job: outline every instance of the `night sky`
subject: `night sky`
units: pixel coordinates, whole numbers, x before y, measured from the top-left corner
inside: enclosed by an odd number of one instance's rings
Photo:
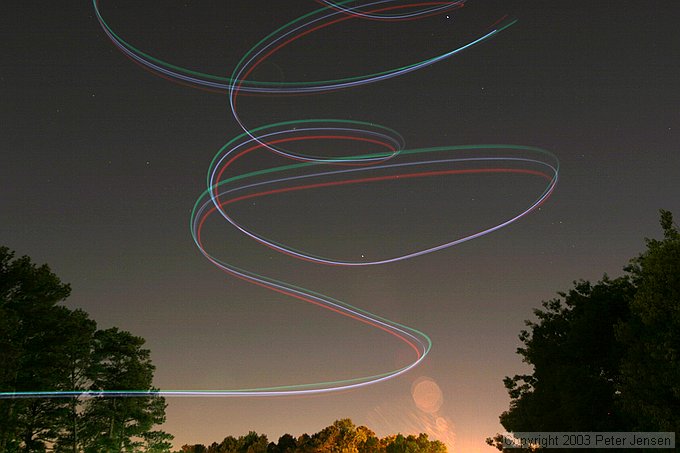
[[[174,444],[207,443],[254,430],[276,441],[282,433],[312,433],[346,416],[380,434],[426,432],[460,452],[492,451],[482,440],[502,430],[497,417],[509,404],[502,377],[525,371],[516,353],[519,332],[533,309],[577,280],[619,275],[626,261],[644,249],[643,237],[659,237],[658,208],[680,213],[680,7],[677,1],[625,2],[469,1],[463,9],[411,22],[349,21],[303,39],[266,61],[254,76],[273,81],[315,80],[391,69],[436,55],[488,31],[491,24],[505,16],[518,22],[490,40],[425,69],[387,81],[321,95],[240,98],[242,115],[250,126],[301,118],[342,118],[376,123],[398,130],[409,147],[495,143],[535,146],[551,151],[561,162],[560,180],[552,197],[539,209],[502,230],[446,250],[394,264],[356,268],[311,265],[276,254],[216,222],[208,228],[210,247],[242,266],[310,288],[426,332],[435,344],[423,364],[402,377],[361,389],[311,397],[170,399],[164,429],[176,436]],[[412,351],[388,335],[329,312],[231,278],[213,266],[198,252],[189,232],[189,217],[195,201],[205,188],[205,176],[214,153],[240,131],[229,110],[227,96],[181,86],[149,73],[121,54],[103,33],[90,2],[11,1],[2,6],[0,56],[0,244],[45,263],[74,289],[65,305],[86,310],[102,328],[117,326],[145,338],[156,366],[155,385],[163,389],[220,389],[313,382],[381,372],[412,360]],[[537,187],[531,178],[484,175],[463,175],[270,196],[235,209],[260,232],[295,246],[340,257],[377,257],[438,243],[492,223],[525,204]],[[101,0],[101,12],[120,36],[151,55],[180,66],[226,76],[257,41],[281,25],[321,5],[312,0],[180,1]],[[418,406],[413,395],[435,383],[442,392],[442,405]]]

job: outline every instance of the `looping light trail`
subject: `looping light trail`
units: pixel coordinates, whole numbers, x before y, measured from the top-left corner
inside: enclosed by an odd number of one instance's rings
[[[318,306],[375,328],[396,338],[413,351],[413,359],[400,367],[372,375],[330,381],[255,388],[212,390],[117,390],[67,391],[45,390],[8,392],[0,393],[0,398],[127,397],[160,396],[244,397],[312,394],[351,389],[377,383],[399,376],[418,365],[429,353],[433,343],[425,333],[328,296],[239,267],[232,262],[212,254],[203,242],[203,227],[212,214],[218,214],[237,231],[264,246],[293,258],[319,264],[335,266],[368,266],[392,263],[438,251],[491,233],[520,219],[544,203],[554,190],[559,175],[559,162],[550,152],[534,147],[514,145],[476,145],[407,149],[400,133],[386,127],[361,121],[341,119],[314,119],[292,120],[254,127],[247,126],[238,113],[238,99],[241,94],[283,94],[322,93],[377,82],[418,70],[451,57],[494,36],[515,22],[500,21],[495,28],[462,45],[434,57],[379,72],[330,80],[277,82],[250,79],[256,68],[284,47],[323,28],[351,20],[394,21],[414,20],[441,13],[451,14],[465,5],[465,1],[416,1],[376,0],[354,7],[355,1],[314,0],[323,6],[284,25],[265,37],[243,56],[230,77],[222,77],[180,67],[150,55],[124,40],[109,26],[100,10],[100,0],[93,0],[95,14],[104,32],[119,50],[136,63],[162,77],[190,86],[228,94],[232,115],[244,132],[219,149],[209,166],[206,189],[196,202],[190,218],[190,228],[197,247],[209,262],[231,276],[277,293]],[[241,202],[293,192],[320,190],[331,187],[378,184],[387,181],[409,181],[422,178],[448,178],[465,174],[505,174],[544,180],[543,189],[523,209],[497,223],[479,228],[476,232],[446,239],[440,243],[372,260],[350,260],[324,256],[298,249],[265,236],[238,221],[229,209]],[[321,144],[320,149],[326,150],[325,142],[376,148],[380,151],[331,156],[294,150],[302,145]],[[281,156],[293,160],[290,164],[239,172],[238,162],[261,153]]]
[[[356,9],[349,9],[350,14],[346,14],[347,8],[338,10],[352,1],[334,2],[323,2],[330,5],[313,11],[284,25],[265,37],[245,54],[230,77],[206,73],[181,67],[162,60],[147,53],[122,38],[111,28],[102,15],[100,8],[101,0],[93,0],[95,14],[103,30],[115,46],[129,58],[157,75],[181,83],[185,83],[191,86],[227,92],[238,86],[237,92],[271,94],[287,94],[316,93],[341,89],[377,82],[418,70],[453,56],[496,35],[501,31],[515,23],[515,21],[505,23],[456,48],[421,61],[373,73],[328,80],[276,82],[248,79],[252,64],[256,65],[290,43],[320,29],[346,21],[361,18],[370,7],[375,14],[427,5],[438,5],[444,11],[460,7],[463,2],[418,2],[402,6],[396,0],[381,0],[368,3],[362,7],[360,12]],[[417,15],[403,18],[410,20],[418,18]],[[428,13],[435,13],[435,7],[428,9]]]
[[[317,0],[318,3],[325,5],[349,15],[366,19],[388,21],[409,20],[418,17],[428,16],[454,10],[463,7],[465,0],[450,2],[422,2],[412,6],[416,8],[414,11],[393,13],[391,14],[376,14],[372,11],[364,12],[364,8],[372,5],[344,6],[350,2],[335,2],[327,0]]]

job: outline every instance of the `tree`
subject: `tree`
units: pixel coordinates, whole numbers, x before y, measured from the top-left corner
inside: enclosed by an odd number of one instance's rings
[[[268,442],[269,443],[266,435],[260,435],[254,431],[250,431],[247,435],[239,437],[237,443],[237,451],[240,453],[267,453]]]
[[[357,433],[358,449],[359,453],[378,453],[380,449],[380,441],[374,432],[365,426],[361,426],[357,427]]]
[[[417,436],[413,435],[402,436],[404,435],[400,434],[386,438],[384,446],[386,453],[446,453],[447,451],[446,447],[441,441],[430,441],[426,433],[421,433]]]
[[[155,425],[165,422],[165,403],[164,398],[153,395],[132,398],[104,397],[90,399],[85,405],[84,416],[88,421],[84,429],[86,452],[114,452],[127,451],[143,445],[141,438]],[[89,377],[92,381],[91,390],[96,391],[115,391],[124,390],[153,392],[152,383],[154,367],[150,362],[150,350],[142,348],[145,341],[141,338],[115,328],[95,332],[94,340],[93,363],[89,370]]]
[[[328,426],[312,437],[315,441],[318,451],[334,453],[358,453],[357,433],[355,424],[349,419],[341,419],[335,421],[332,425]]]
[[[297,446],[297,440],[291,435],[287,433],[281,436],[280,436],[277,443],[270,443],[267,449],[267,453],[295,453]]]
[[[315,447],[312,438],[309,434],[305,433],[297,437],[297,447],[296,451],[300,453],[310,453],[315,451]]]
[[[71,312],[55,330],[55,334],[59,339],[62,357],[60,361],[63,374],[64,390],[86,391],[89,386],[87,373],[92,365],[93,340],[96,329],[96,324],[83,310],[76,310]],[[57,453],[65,452],[76,453],[80,451],[81,441],[81,431],[84,420],[81,412],[82,400],[75,397],[65,401],[68,407],[62,410],[57,422],[61,429],[56,441],[54,449]]]
[[[417,437],[416,441],[419,447],[419,451],[426,453],[447,453],[447,449],[444,443],[438,440],[430,441],[427,434],[422,433]]]
[[[404,436],[400,434],[379,439],[372,430],[364,426],[357,426],[348,418],[338,420],[313,435],[304,434],[296,438],[287,433],[280,437],[277,443],[267,443],[267,438],[252,431],[237,439],[232,436],[227,436],[220,445],[215,442],[207,448],[203,444],[185,445],[176,453],[245,453],[251,452],[284,453],[321,453],[328,452],[389,453],[447,453],[446,445],[438,441],[430,441],[426,434]]]
[[[555,299],[543,303],[544,310],[534,310],[538,323],[527,321],[530,331],[521,331],[520,338],[525,346],[517,350],[527,364],[533,365],[534,371],[532,375],[517,375],[504,381],[512,399],[510,409],[501,415],[501,424],[510,431],[608,431],[622,426],[624,417],[617,406],[618,369],[622,354],[620,346],[615,340],[614,332],[617,324],[629,317],[628,305],[632,294],[632,286],[627,278],[612,280],[606,278],[594,285],[587,282],[576,283],[573,289],[561,295],[563,299]]]
[[[634,429],[644,431],[665,431],[680,432],[680,234],[670,212],[661,211],[661,224],[664,235],[663,240],[647,239],[647,250],[632,261],[626,269],[637,289],[631,304],[631,320],[619,328],[619,337],[627,352],[621,366],[622,378],[621,392],[625,409],[635,418]]]
[[[239,440],[232,436],[226,436],[219,445],[216,445],[210,453],[237,453]]]
[[[677,431],[680,427],[680,285],[680,235],[670,213],[662,210],[661,223],[664,233],[664,240],[647,240],[647,250],[631,261],[624,276],[613,280],[605,277],[594,285],[585,281],[575,283],[574,288],[557,298],[543,303],[543,308],[534,311],[537,322],[527,321],[528,330],[523,330],[519,337],[524,346],[517,350],[525,362],[533,367],[533,374],[505,377],[504,383],[511,398],[510,408],[500,416],[501,424],[510,432],[565,431]],[[498,435],[486,442],[503,450],[501,439]]]
[[[149,431],[141,435],[144,441],[143,450],[146,453],[169,453],[172,447],[172,441],[175,437],[163,431],[155,430],[157,431]]]
[[[62,283],[47,265],[37,266],[26,256],[14,260],[14,253],[5,247],[0,247],[0,364],[0,391],[7,392],[19,391],[48,390],[59,388],[61,375],[55,343],[54,331],[68,314],[65,308],[55,306],[62,301],[71,293],[69,285]],[[38,451],[45,448],[45,444],[56,437],[56,427],[54,423],[64,405],[61,401],[21,399],[1,399],[0,404],[0,451],[12,451],[21,448]]]
[[[148,350],[141,348],[145,340],[118,329],[97,330],[95,322],[82,310],[71,310],[59,304],[70,295],[70,287],[53,274],[47,265],[37,266],[26,256],[14,260],[14,253],[0,246],[0,392],[76,391],[133,389],[152,392],[150,396],[128,399],[101,398],[86,400],[79,398],[0,398],[0,452],[47,451],[76,453],[83,451],[120,451],[134,447],[149,452],[168,452],[170,435],[161,431],[151,431],[153,425],[164,422],[165,401],[152,393],[153,368]]]
[[[198,444],[190,445],[186,444],[181,447],[180,453],[207,453],[208,449],[202,444]]]

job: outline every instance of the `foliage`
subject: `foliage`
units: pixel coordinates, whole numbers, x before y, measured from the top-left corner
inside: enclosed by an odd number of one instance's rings
[[[619,338],[627,351],[621,367],[621,388],[625,410],[634,415],[634,429],[644,431],[667,431],[680,432],[680,234],[670,212],[662,211],[661,224],[664,234],[663,240],[648,239],[646,251],[632,261],[626,269],[637,289],[631,304],[631,321],[619,327]]]
[[[47,391],[152,390],[153,367],[148,350],[141,348],[145,340],[118,329],[97,330],[96,324],[83,310],[71,310],[59,304],[70,295],[70,287],[60,281],[47,265],[37,266],[27,257],[14,258],[14,253],[4,246],[0,249],[0,392]],[[44,451],[67,452],[143,451],[168,452],[172,436],[160,431],[151,431],[153,425],[164,422],[165,403],[162,398],[152,396],[129,399],[107,398],[38,398],[0,399],[0,452]]]
[[[97,398],[89,400],[85,406],[83,415],[89,422],[84,432],[86,452],[117,451],[130,451],[142,445],[140,438],[155,425],[165,422],[164,410],[166,406],[163,398],[157,397],[134,398]],[[152,389],[153,367],[150,360],[150,351],[142,348],[145,340],[115,328],[97,331],[94,336],[93,362],[89,370],[89,376],[91,380],[91,389],[96,391],[119,390],[143,390]]]
[[[400,434],[378,439],[373,431],[363,425],[358,427],[349,419],[341,419],[336,421],[331,425],[312,435],[304,434],[296,438],[289,434],[285,434],[280,437],[277,443],[272,442],[267,444],[267,437],[251,431],[248,435],[242,436],[237,439],[232,436],[228,436],[219,444],[215,442],[208,447],[202,444],[184,445],[177,453],[260,453],[259,448],[264,445],[266,453],[447,453],[446,446],[439,441],[430,441],[426,434],[404,436]]]
[[[576,282],[570,291],[542,304],[543,308],[533,311],[538,322],[526,321],[529,330],[523,330],[519,337],[524,346],[517,350],[523,361],[533,367],[533,374],[505,377],[504,383],[511,398],[510,408],[500,416],[501,423],[508,432],[569,431],[680,431],[680,288],[680,236],[669,212],[661,211],[661,223],[664,233],[664,240],[647,240],[647,250],[631,261],[624,276],[611,281],[607,276],[594,285],[585,281]],[[502,450],[500,434],[486,442]]]

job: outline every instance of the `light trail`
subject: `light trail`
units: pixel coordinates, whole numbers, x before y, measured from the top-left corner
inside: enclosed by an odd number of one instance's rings
[[[543,204],[553,192],[558,181],[559,164],[554,154],[536,147],[494,144],[407,149],[401,135],[392,129],[371,123],[344,119],[315,119],[289,120],[273,124],[250,127],[241,118],[237,109],[239,96],[246,94],[266,95],[323,93],[382,81],[416,71],[453,56],[491,38],[514,23],[503,18],[491,30],[451,50],[417,62],[373,73],[329,80],[278,82],[250,80],[256,68],[283,48],[303,37],[349,20],[392,21],[414,20],[438,14],[451,13],[463,7],[466,2],[423,1],[403,4],[393,0],[370,1],[360,6],[348,6],[355,1],[314,0],[323,6],[284,25],[262,39],[241,58],[229,78],[186,69],[149,55],[125,40],[109,26],[101,12],[100,0],[92,0],[95,14],[105,34],[126,57],[160,77],[193,87],[228,94],[231,113],[243,132],[222,147],[209,165],[206,189],[196,202],[190,216],[190,228],[196,245],[207,260],[224,272],[236,278],[288,297],[318,306],[372,327],[392,336],[414,352],[412,361],[394,369],[371,375],[329,381],[243,389],[153,390],[28,391],[0,392],[0,398],[74,398],[167,396],[208,397],[257,397],[313,394],[352,389],[378,383],[402,375],[422,362],[432,348],[432,341],[425,333],[323,294],[241,268],[228,260],[214,255],[205,247],[202,228],[213,214],[219,214],[232,227],[246,237],[287,256],[313,263],[335,266],[367,266],[389,264],[439,251],[496,231],[520,219]],[[444,178],[477,174],[501,174],[539,178],[545,182],[543,189],[523,209],[493,225],[480,228],[474,233],[448,239],[438,244],[379,259],[354,261],[321,256],[272,240],[240,224],[228,210],[239,202],[289,193],[352,185],[367,185],[390,181],[408,181],[420,178]],[[345,156],[325,156],[282,148],[324,141],[376,146],[383,151]],[[266,153],[291,159],[294,163],[239,173],[235,162],[257,154]]]

